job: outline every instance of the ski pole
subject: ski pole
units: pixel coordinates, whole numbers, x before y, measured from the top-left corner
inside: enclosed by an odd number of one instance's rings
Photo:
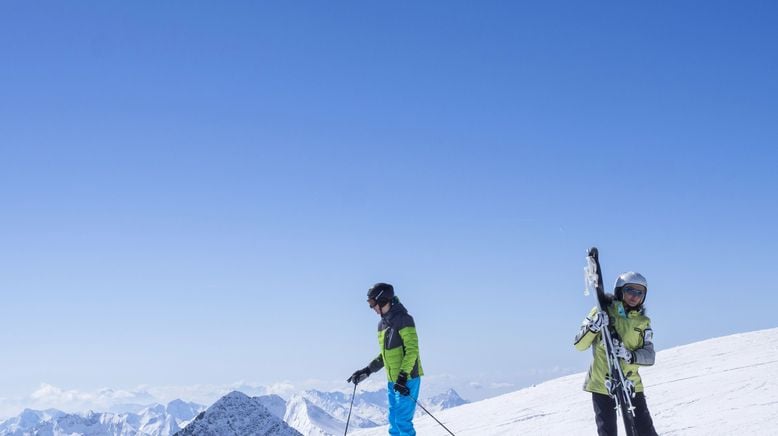
[[[442,427],[452,436],[455,436],[453,432],[452,432],[433,415],[421,404],[417,398],[413,398],[416,402],[416,404],[420,407],[430,416]]]
[[[351,403],[348,416],[344,433],[344,436],[346,436],[348,429],[350,418],[351,413],[353,406],[354,398],[357,385],[355,382],[354,386],[354,390],[352,394],[351,401]]]

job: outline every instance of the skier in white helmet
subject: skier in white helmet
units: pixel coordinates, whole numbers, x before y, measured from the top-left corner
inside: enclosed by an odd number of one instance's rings
[[[605,384],[608,367],[605,348],[600,339],[600,331],[604,328],[610,328],[617,333],[619,340],[614,347],[624,374],[634,384],[635,394],[631,401],[635,409],[635,425],[640,436],[655,436],[656,432],[646,402],[642,380],[639,371],[640,366],[654,365],[655,355],[652,339],[653,333],[650,323],[650,318],[646,315],[644,305],[648,288],[646,278],[636,272],[625,272],[616,279],[613,295],[607,295],[610,301],[605,312],[596,306],[588,315],[575,339],[575,346],[580,352],[592,347],[593,362],[588,372],[584,386],[585,391],[592,393],[593,404],[598,435],[603,436],[615,436],[617,432],[617,420],[616,401],[609,394]]]

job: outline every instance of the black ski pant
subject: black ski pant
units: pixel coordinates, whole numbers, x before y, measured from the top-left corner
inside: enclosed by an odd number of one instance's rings
[[[598,432],[598,436],[617,436],[617,407],[615,399],[607,395],[592,393],[593,404]],[[646,402],[644,394],[639,391],[632,400],[632,403],[635,408],[635,425],[639,436],[657,436]]]

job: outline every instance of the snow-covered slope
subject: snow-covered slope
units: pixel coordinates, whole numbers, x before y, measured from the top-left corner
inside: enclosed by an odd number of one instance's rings
[[[641,369],[648,403],[657,431],[663,435],[778,435],[778,332],[777,328],[713,339],[661,351],[657,355],[655,366]],[[436,417],[458,436],[517,435],[596,435],[590,395],[581,390],[585,374],[580,373],[557,379],[511,393],[436,413]],[[429,417],[415,419],[417,433],[427,436],[448,434]],[[354,431],[359,436],[386,435],[386,427]]]
[[[359,393],[355,395],[350,424],[350,428],[363,427],[374,427],[386,423],[386,407],[387,402],[385,390],[376,394],[371,392]],[[315,390],[307,390],[290,400],[290,403],[301,397],[305,399],[325,412],[332,417],[344,423],[348,417],[348,413],[350,405],[350,394],[346,394],[341,392],[323,392]],[[378,417],[377,422],[364,416]]]
[[[180,426],[184,422],[188,422],[195,418],[199,413],[206,408],[202,405],[191,402],[187,402],[177,399],[168,403],[165,408],[165,412],[173,417]]]
[[[427,399],[424,405],[431,413],[433,413],[467,404],[468,402],[460,397],[456,391],[452,389],[447,389],[449,390],[433,396]],[[424,414],[424,412],[419,409],[417,411],[417,415]]]
[[[302,434],[306,436],[324,436],[342,433],[346,423],[334,417],[315,405],[309,400],[300,395],[296,395],[287,404],[287,411],[284,419],[289,425],[297,430]]]
[[[121,414],[116,416],[123,418],[130,425],[126,427],[133,427],[137,429],[139,434],[162,436],[171,435],[175,433],[179,430],[178,421],[174,416],[168,414],[165,406],[158,404],[143,409],[137,417],[133,414]]]
[[[252,398],[242,393],[235,391],[224,396],[205,411],[200,414],[185,428],[175,435],[180,436],[263,436],[268,435],[291,436],[300,436],[299,432],[290,427],[283,421],[274,415],[256,398]]]
[[[257,400],[275,416],[280,419],[284,419],[286,412],[287,407],[286,402],[283,398],[274,394],[269,395],[265,395],[257,397],[253,397]]]
[[[359,392],[358,388],[354,400],[354,409],[352,413],[352,420],[354,415],[358,416],[368,421],[374,422],[378,425],[384,425],[388,423],[387,414],[388,402],[386,388],[375,391],[369,391]],[[348,406],[349,396],[344,401],[344,408]]]

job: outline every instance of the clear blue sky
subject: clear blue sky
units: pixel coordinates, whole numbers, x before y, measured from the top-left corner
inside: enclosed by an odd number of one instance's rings
[[[778,6],[769,1],[652,3],[518,2],[34,2],[10,1],[0,4],[0,288],[2,299],[0,382],[4,395],[22,395],[44,382],[71,389],[160,385],[343,378],[376,355],[375,316],[363,301],[367,288],[376,281],[390,281],[417,319],[426,373],[529,383],[545,377],[538,370],[584,371],[590,356],[570,346],[580,321],[595,300],[582,294],[585,248],[599,245],[608,284],[624,269],[644,272],[650,283],[648,302],[659,349],[725,334],[777,326],[778,290],[772,280],[778,255],[778,174]]]

